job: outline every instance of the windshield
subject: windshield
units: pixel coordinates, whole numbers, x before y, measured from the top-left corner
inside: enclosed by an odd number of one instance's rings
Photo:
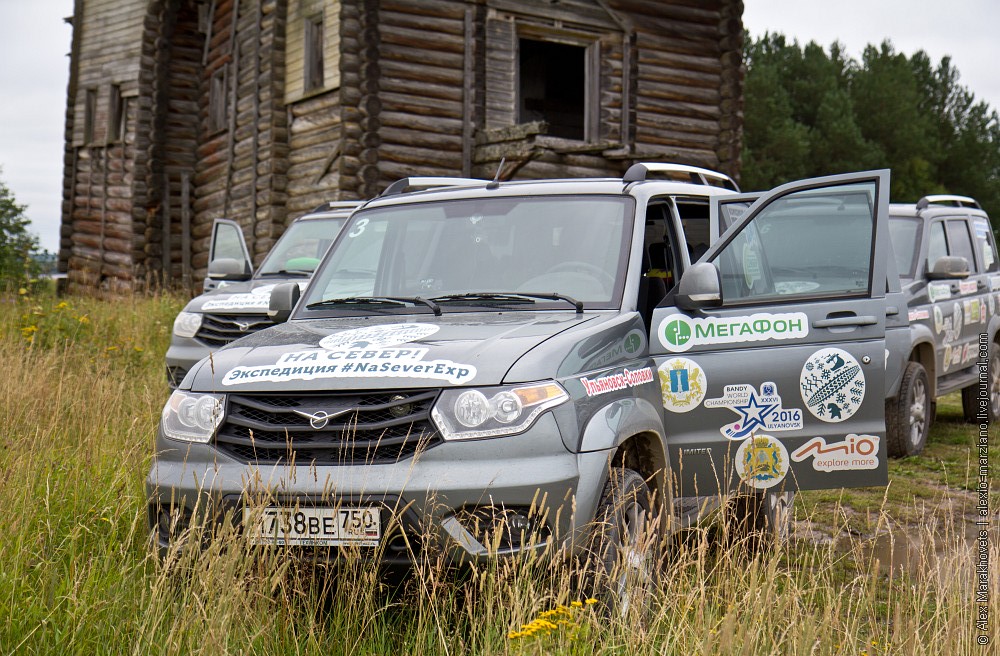
[[[922,222],[918,219],[908,218],[890,217],[889,222],[890,239],[895,257],[898,274],[901,278],[911,279],[915,276],[913,270],[916,259]]]
[[[338,306],[328,301],[348,298],[379,299],[416,297],[435,300],[446,312],[516,304],[519,309],[569,308],[565,299],[541,297],[561,294],[592,309],[616,307],[621,298],[627,251],[630,243],[633,200],[624,197],[593,196],[525,197],[501,197],[418,203],[368,210],[354,215],[315,278],[301,309],[355,313],[364,309],[357,303]],[[386,308],[384,299],[378,313],[413,311],[394,304]]]
[[[287,274],[310,274],[314,271],[346,221],[346,217],[332,217],[321,219],[312,219],[293,222],[279,239],[261,266],[257,276]]]

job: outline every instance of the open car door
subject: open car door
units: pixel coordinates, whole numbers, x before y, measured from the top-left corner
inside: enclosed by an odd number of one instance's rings
[[[219,281],[230,280],[247,280],[253,275],[253,266],[241,227],[234,220],[221,219],[214,219],[210,243],[208,275],[204,281],[204,291],[209,291],[215,289],[219,286]]]
[[[753,195],[722,197],[714,208],[713,231],[716,238],[707,253],[684,274],[678,287],[653,312],[651,350],[658,368],[676,496],[686,497],[768,489],[787,490],[883,485],[887,483],[884,408],[887,228],[889,172],[884,170],[811,179],[783,185],[754,199]]]

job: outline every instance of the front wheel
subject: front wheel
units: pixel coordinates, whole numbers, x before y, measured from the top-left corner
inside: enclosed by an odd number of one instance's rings
[[[896,397],[886,400],[886,432],[888,456],[894,458],[917,455],[921,453],[925,446],[929,430],[932,402],[927,374],[923,366],[916,362],[909,362],[904,372],[899,392]]]
[[[654,515],[650,491],[642,476],[631,469],[617,467],[612,470],[599,502],[588,552],[587,575],[588,589],[621,617],[637,611],[642,617],[650,607],[658,575],[658,522]]]
[[[737,541],[746,541],[753,550],[762,550],[787,541],[791,535],[792,520],[794,512],[795,492],[762,491],[755,494],[739,496],[734,500],[732,513],[731,538]]]
[[[985,381],[986,386],[984,391],[982,372],[977,369],[977,382],[973,385],[962,390],[962,398],[965,420],[971,423],[991,423],[1000,418],[1000,351],[995,344],[991,344],[989,351],[988,363]],[[986,403],[980,403],[987,399]]]

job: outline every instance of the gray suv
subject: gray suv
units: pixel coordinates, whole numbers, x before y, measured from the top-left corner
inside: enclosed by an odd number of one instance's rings
[[[997,348],[998,327],[997,306],[1000,301],[1000,267],[990,219],[974,199],[962,196],[936,195],[924,197],[915,204],[890,204],[889,226],[896,264],[908,313],[909,330],[903,343],[892,349],[904,354],[899,367],[890,366],[890,370],[900,371],[899,380],[886,403],[888,455],[903,456],[922,452],[938,397],[961,389],[965,419],[980,424],[1000,417],[1000,353]],[[988,363],[988,370],[979,365]]]
[[[285,231],[270,251],[258,270],[254,272],[241,227],[234,221],[218,218],[213,225],[210,247],[208,276],[204,282],[204,293],[191,300],[175,319],[171,343],[166,354],[166,372],[168,384],[176,388],[191,368],[204,357],[238,338],[274,324],[267,316],[270,293],[276,284],[294,281],[304,286],[350,214],[361,203],[357,201],[328,202],[294,221]]]
[[[280,324],[234,342],[192,370],[164,408],[147,485],[151,531],[164,551],[194,516],[237,523],[251,542],[308,549],[314,556],[334,558],[341,549],[359,550],[383,562],[410,562],[446,552],[454,563],[553,547],[572,555],[593,554],[600,569],[622,565],[641,580],[654,560],[642,536],[675,532],[732,498],[753,526],[781,531],[794,490],[886,484],[884,404],[888,170],[820,178],[780,186],[757,199],[722,237],[709,247],[709,201],[733,193],[734,185],[713,172],[687,171],[689,183],[653,178],[678,171],[676,165],[636,164],[620,179],[469,183],[431,191],[382,195],[354,212],[307,287],[280,285],[271,295],[270,316]],[[824,263],[806,281],[799,267],[805,250]]]

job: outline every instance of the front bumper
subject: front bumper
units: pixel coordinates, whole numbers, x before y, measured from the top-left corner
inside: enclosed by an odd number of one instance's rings
[[[475,562],[495,554],[511,554],[545,547],[545,542],[487,544],[470,519],[475,512],[528,508],[539,523],[536,534],[548,537],[548,542],[573,549],[583,541],[585,527],[593,518],[607,475],[610,450],[578,454],[565,450],[555,419],[547,412],[527,431],[517,436],[462,442],[446,442],[399,463],[371,465],[257,465],[236,461],[209,445],[184,444],[158,437],[157,453],[146,481],[150,525],[162,554],[168,549],[172,535],[164,529],[164,513],[240,525],[245,504],[351,507],[375,506],[381,509],[383,536],[379,549],[371,549],[372,556],[388,563],[408,563],[444,552],[452,563]],[[329,546],[323,553],[335,557],[338,550]]]

